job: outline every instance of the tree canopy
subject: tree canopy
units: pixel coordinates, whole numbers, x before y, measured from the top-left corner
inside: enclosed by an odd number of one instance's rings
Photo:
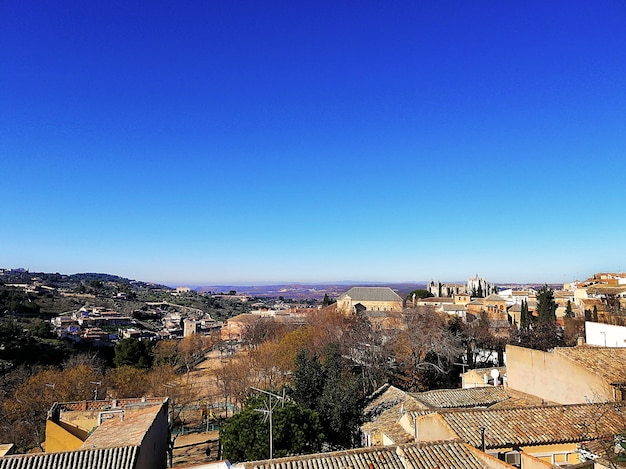
[[[322,365],[318,356],[302,350],[297,355],[293,386],[289,395],[298,403],[319,414],[325,437],[325,443],[331,448],[336,449],[351,448],[358,445],[358,428],[362,418],[363,398],[363,388],[358,377],[353,374],[344,366],[338,347],[334,344],[328,344]]]
[[[265,409],[267,396],[253,396],[241,412],[228,419],[220,429],[220,439],[223,450],[223,458],[234,461],[269,459],[269,442],[270,438],[268,416],[263,412],[256,409]],[[272,429],[273,457],[283,457],[294,454],[306,454],[320,451],[324,437],[318,414],[292,401],[279,403],[272,396]]]
[[[117,343],[114,348],[114,363],[116,367],[126,366],[130,366],[138,368],[149,368],[151,364],[152,360],[150,347],[146,341],[142,341],[134,338],[126,338]]]
[[[537,310],[538,316],[537,318],[538,322],[543,324],[556,321],[556,313],[557,305],[554,299],[554,292],[546,283],[537,294]]]

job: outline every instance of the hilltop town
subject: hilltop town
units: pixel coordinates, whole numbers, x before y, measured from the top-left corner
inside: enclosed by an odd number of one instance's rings
[[[35,467],[224,467],[234,464],[247,469],[262,467],[348,467],[367,469],[383,464],[393,469],[449,467],[533,468],[575,466],[585,467],[616,467],[624,457],[621,440],[626,428],[622,405],[624,388],[626,273],[600,273],[562,285],[498,285],[478,275],[457,283],[435,281],[393,288],[376,284],[314,289],[310,298],[300,297],[305,287],[292,287],[298,299],[291,298],[287,287],[275,289],[277,296],[255,296],[234,289],[200,292],[187,287],[172,288],[104,274],[46,274],[17,269],[0,270],[0,468]],[[272,431],[265,423],[273,413],[275,423]]]

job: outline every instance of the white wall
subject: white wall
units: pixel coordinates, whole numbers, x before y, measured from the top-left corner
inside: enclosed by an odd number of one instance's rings
[[[626,347],[626,327],[622,326],[618,326],[599,323],[586,321],[585,326],[586,335],[585,339],[587,344],[591,345],[611,347]]]

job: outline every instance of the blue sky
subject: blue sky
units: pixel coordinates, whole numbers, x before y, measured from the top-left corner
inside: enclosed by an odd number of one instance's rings
[[[495,282],[561,282],[603,271],[626,270],[626,186],[623,173],[626,153],[626,4],[621,0],[592,2],[579,0],[507,2],[427,1],[372,2],[204,1],[109,2],[4,0],[0,10],[0,266],[69,273],[106,272],[148,281],[197,284],[281,282],[456,280],[479,274]]]

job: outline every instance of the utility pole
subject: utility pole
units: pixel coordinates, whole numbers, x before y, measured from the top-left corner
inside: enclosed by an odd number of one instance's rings
[[[270,392],[253,387],[250,388],[254,390],[262,393],[267,395],[268,399],[265,403],[265,409],[253,409],[256,411],[263,413],[268,418],[269,422],[269,460],[273,459],[273,429],[272,416],[274,408],[281,402],[282,402],[284,406],[284,395],[280,396]],[[272,403],[272,397],[276,398],[276,402]]]

